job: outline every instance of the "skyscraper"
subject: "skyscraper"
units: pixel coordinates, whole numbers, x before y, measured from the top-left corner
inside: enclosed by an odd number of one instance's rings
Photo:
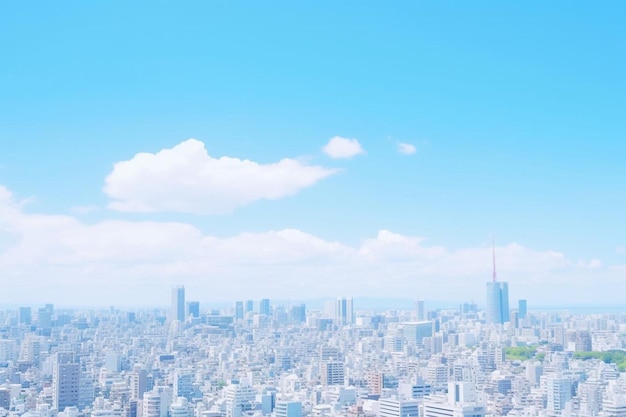
[[[495,245],[493,248],[493,272],[492,281],[486,284],[486,322],[500,324],[510,321],[509,310],[508,282],[501,282],[497,281],[495,255]]]
[[[240,320],[244,318],[244,302],[242,301],[236,301],[235,306],[235,318],[236,320]]]
[[[56,356],[53,367],[53,379],[52,383],[53,391],[53,406],[56,410],[61,411],[70,406],[77,406],[79,402],[80,365],[75,361],[73,353],[69,352],[58,352]]]
[[[185,291],[184,286],[180,285],[172,286],[171,302],[170,319],[172,320],[185,321]]]
[[[261,299],[260,302],[259,308],[259,312],[262,316],[263,315],[269,316],[271,311],[270,310],[270,300],[268,299]]]
[[[486,285],[486,302],[487,306],[486,315],[486,322],[500,324],[510,321],[509,310],[508,287],[508,282],[499,282],[488,282]]]
[[[521,300],[518,300],[518,316],[520,319],[524,319],[526,317],[527,311],[527,300],[523,299],[519,299]]]
[[[338,297],[336,301],[335,308],[335,317],[337,324],[343,325],[348,324],[354,324],[354,318],[353,299],[350,297]]]
[[[422,321],[426,320],[425,307],[424,300],[420,299],[418,299],[416,303],[417,315],[417,321]]]
[[[186,317],[192,316],[192,317],[196,318],[200,317],[200,311],[199,302],[197,301],[190,301],[186,303]]]
[[[18,311],[18,315],[19,323],[22,324],[30,325],[32,321],[31,314],[31,307],[20,307]]]

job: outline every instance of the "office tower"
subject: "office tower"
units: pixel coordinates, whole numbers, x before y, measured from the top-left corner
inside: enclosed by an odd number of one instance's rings
[[[486,321],[489,323],[501,324],[510,321],[508,295],[508,282],[488,282],[486,285],[486,302],[487,306],[486,315]]]
[[[242,301],[236,301],[235,306],[235,318],[236,320],[240,320],[244,318],[244,302]]]
[[[567,378],[552,376],[547,378],[547,411],[556,415],[560,415],[564,408],[566,403],[572,398],[572,382]]]
[[[193,372],[189,369],[178,369],[175,371],[173,384],[174,392],[174,397],[182,397],[189,400],[192,396],[193,392]]]
[[[247,300],[245,303],[245,313],[248,313],[253,312],[254,308],[254,304],[253,300]]]
[[[190,301],[186,303],[186,317],[190,317],[196,318],[200,317],[200,311],[199,302],[197,301]]]
[[[493,272],[492,281],[486,284],[486,319],[487,323],[502,324],[510,321],[509,312],[508,282],[501,282],[497,281],[495,255],[495,245],[493,251]]]
[[[53,380],[52,384],[53,392],[53,408],[59,411],[63,410],[67,407],[78,406],[79,402],[80,366],[80,364],[74,361],[73,353],[69,352],[58,352],[53,367]]]
[[[379,400],[379,417],[419,417],[419,402],[415,400],[408,400],[392,398],[384,398]]]
[[[270,300],[268,299],[261,299],[259,307],[259,314],[269,316],[271,312],[270,307]]]
[[[44,307],[45,308],[39,308],[37,311],[37,323],[38,327],[46,329],[48,329],[52,327],[52,312],[48,309]]]
[[[418,299],[416,303],[417,315],[417,321],[426,321],[425,306],[424,300]]]
[[[404,338],[408,343],[416,345],[422,345],[425,337],[431,337],[433,334],[433,321],[420,321],[418,322],[407,322],[402,325],[402,334]]]
[[[321,379],[322,385],[326,386],[337,385],[344,385],[345,381],[345,366],[344,362],[332,360],[330,361],[322,362],[320,371],[321,375]]]
[[[18,320],[19,324],[31,325],[32,321],[31,312],[31,307],[20,307],[18,311]]]
[[[306,322],[306,305],[304,304],[300,304],[298,305],[292,306],[290,312],[290,318],[292,323],[302,323]]]
[[[295,401],[277,401],[275,408],[275,417],[302,417],[302,403]]]
[[[172,320],[185,321],[185,291],[184,286],[180,285],[172,286],[171,302],[170,319]]]
[[[147,370],[136,367],[130,375],[130,379],[131,399],[139,400],[143,398],[143,394],[147,391]]]
[[[519,319],[523,319],[526,317],[527,311],[527,300],[523,299],[520,299],[518,302],[518,317]]]
[[[335,304],[335,319],[337,324],[342,325],[353,324],[355,319],[354,314],[353,303],[353,299],[350,297],[338,297]]]

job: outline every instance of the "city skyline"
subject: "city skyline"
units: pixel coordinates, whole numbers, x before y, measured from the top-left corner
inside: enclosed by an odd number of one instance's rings
[[[46,5],[35,11],[21,3],[8,4],[0,20],[0,47],[5,53],[0,79],[0,275],[4,303],[78,305],[167,305],[167,289],[180,282],[202,302],[255,298],[304,299],[349,294],[354,297],[417,298],[454,303],[484,300],[484,283],[490,275],[490,238],[496,236],[501,278],[510,284],[511,300],[528,299],[531,305],[621,304],[626,266],[626,238],[623,230],[626,171],[622,159],[626,151],[624,109],[626,60],[618,52],[624,43],[623,4],[615,2],[605,8],[577,2],[563,14],[561,4],[427,4],[404,2],[394,7],[367,1],[355,6],[322,2],[298,6],[278,1],[275,13],[259,5],[153,4],[150,9],[113,0],[105,5],[86,2],[71,7]]]

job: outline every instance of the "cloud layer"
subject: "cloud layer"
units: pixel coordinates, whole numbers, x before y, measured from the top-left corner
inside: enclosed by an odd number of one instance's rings
[[[207,152],[203,143],[194,139],[189,139],[170,149],[164,149],[157,153],[139,153],[129,160],[116,163],[112,171],[105,179],[104,193],[112,199],[108,208],[120,211],[143,212],[177,212],[203,214],[218,214],[227,213],[261,199],[274,200],[293,195],[306,188],[331,175],[337,171],[319,166],[308,165],[298,160],[286,158],[272,164],[262,164],[252,161],[229,157],[213,158]]]
[[[169,287],[176,283],[186,284],[191,298],[203,301],[269,297],[296,299],[350,294],[356,296],[415,298],[456,301],[473,300],[483,303],[484,283],[490,278],[491,250],[488,244],[454,250],[427,244],[423,238],[402,235],[385,230],[355,246],[329,241],[297,229],[238,234],[232,237],[220,238],[204,234],[193,225],[176,222],[120,221],[106,220],[89,225],[70,216],[25,213],[6,188],[0,187],[0,274],[4,298],[19,303],[53,302],[65,305],[160,305],[167,304]],[[511,299],[528,298],[533,304],[602,303],[621,302],[622,280],[626,267],[619,265],[604,265],[596,260],[573,260],[556,251],[538,251],[513,243],[497,248],[499,277],[510,282]]]
[[[329,141],[322,149],[325,154],[334,159],[347,159],[361,154],[365,154],[365,151],[357,139],[352,139],[335,136],[329,140]]]

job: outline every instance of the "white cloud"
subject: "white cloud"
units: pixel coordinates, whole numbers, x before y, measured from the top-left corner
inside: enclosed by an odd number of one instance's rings
[[[75,206],[71,208],[70,207],[70,212],[80,214],[85,214],[97,211],[99,210],[99,207],[92,205],[86,205],[84,206]]]
[[[310,186],[337,171],[318,166],[308,165],[299,160],[286,158],[274,163],[262,164],[252,161],[229,157],[213,158],[207,152],[202,142],[190,138],[170,149],[164,149],[155,154],[147,153],[139,153],[129,160],[116,163],[112,171],[105,179],[104,191],[112,200],[107,207],[120,211],[147,212],[157,212],[161,211],[206,214],[217,214],[230,212],[237,208],[262,199],[273,200],[296,194],[302,189]]]
[[[375,236],[355,245],[329,241],[297,229],[289,229],[256,233],[243,233],[224,238],[205,234],[192,225],[178,222],[132,221],[106,220],[90,225],[70,216],[25,213],[6,189],[0,186],[0,277],[5,280],[3,299],[30,304],[48,302],[70,305],[98,304],[143,305],[168,304],[168,288],[175,283],[186,284],[190,297],[203,301],[266,297],[300,299],[348,294],[356,296],[412,298],[419,296],[431,300],[474,300],[481,303],[484,295],[484,284],[491,276],[491,248],[485,244],[454,250],[441,246],[429,245],[425,239],[382,230]],[[513,243],[496,247],[499,279],[510,282],[511,299],[528,298],[532,304],[615,303],[621,302],[625,265],[604,265],[598,260],[573,260],[556,251],[538,251]]]
[[[397,149],[399,153],[407,155],[415,154],[417,151],[415,146],[411,144],[407,143],[399,142],[397,144]]]
[[[357,139],[352,139],[335,136],[329,140],[329,141],[322,149],[328,156],[334,159],[344,159],[351,158],[360,154],[365,154],[365,151]]]
[[[616,252],[619,253],[626,253],[626,246],[620,246],[616,248]]]

